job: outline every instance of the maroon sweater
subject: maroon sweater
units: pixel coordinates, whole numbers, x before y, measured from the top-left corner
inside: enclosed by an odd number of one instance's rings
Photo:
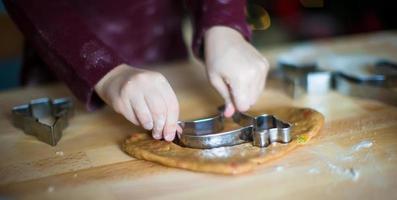
[[[120,64],[125,63],[135,67],[141,67],[147,64],[184,58],[188,55],[182,38],[181,25],[184,4],[182,0],[48,0],[4,0],[8,12],[23,33],[29,43],[50,69],[57,75],[58,79],[63,80],[77,97],[86,103],[88,110],[93,109],[101,104],[100,99],[95,95],[94,86],[105,74]],[[192,17],[194,28],[193,51],[197,57],[202,53],[203,45],[203,36],[206,30],[213,26],[219,25],[231,27],[239,31],[247,40],[251,33],[245,20],[245,0],[185,0]]]

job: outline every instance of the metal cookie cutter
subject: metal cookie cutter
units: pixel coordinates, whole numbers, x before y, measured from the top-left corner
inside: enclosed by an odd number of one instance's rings
[[[243,113],[235,113],[233,116],[233,121],[243,127],[229,131],[221,131],[223,128],[223,115],[221,114],[215,117],[202,119],[186,122],[180,122],[180,124],[184,129],[184,133],[180,136],[179,141],[180,144],[187,147],[194,148],[204,149],[236,145],[248,142],[252,142],[254,146],[265,147],[274,142],[287,143],[291,141],[290,128],[291,126],[287,123],[285,123],[271,115],[266,115],[266,114],[254,117]]]
[[[55,146],[61,138],[63,129],[68,125],[68,120],[73,114],[73,104],[70,99],[65,98],[61,98],[52,100],[49,98],[40,98],[38,99],[33,99],[30,103],[16,106],[12,109],[12,119],[14,126],[15,126],[21,129],[27,134],[37,137],[39,140],[49,144]]]
[[[397,105],[397,94],[395,91],[397,87],[397,64],[392,61],[385,59],[381,57],[368,54],[328,54],[317,58],[313,57],[305,62],[299,62],[299,56],[296,58],[298,61],[282,59],[279,60],[277,71],[272,72],[274,77],[281,79],[284,84],[281,84],[283,90],[285,90],[291,97],[298,98],[305,94],[314,95],[324,94],[333,89],[338,92],[347,95],[372,99],[378,100],[393,105]]]
[[[271,77],[277,78],[278,82],[281,80],[281,88],[290,96],[294,98],[299,98],[306,94],[315,95],[321,95],[326,93],[332,89],[333,80],[332,79],[332,73],[328,71],[318,69],[317,64],[317,60],[325,55],[329,54],[328,50],[320,46],[305,43],[295,47],[284,53],[280,54],[277,60],[278,65],[277,69],[273,71]]]
[[[395,90],[397,87],[397,64],[393,62],[376,56],[366,55],[356,55],[341,55],[326,57],[319,60],[318,67],[323,70],[333,71],[334,75],[334,89],[342,94],[378,100],[391,105],[397,105],[397,94]]]
[[[236,113],[233,117],[234,121],[242,125],[247,125],[253,128],[250,136],[249,141],[252,141],[254,146],[262,147],[266,147],[272,143],[276,142],[283,143],[289,143],[291,140],[291,132],[290,134],[291,125],[280,120],[274,116],[265,114],[254,117],[243,113]]]
[[[328,92],[332,89],[333,83],[333,73],[329,71],[323,70],[318,69],[315,64],[299,65],[286,64],[279,61],[278,65],[278,69],[274,72],[273,71],[273,76],[283,81],[283,88],[291,97],[295,98],[299,98],[306,94],[315,95],[320,95],[324,94]]]

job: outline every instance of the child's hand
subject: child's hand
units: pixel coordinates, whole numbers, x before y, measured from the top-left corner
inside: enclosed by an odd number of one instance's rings
[[[219,26],[210,29],[206,32],[205,39],[205,58],[207,71],[210,82],[215,87],[225,100],[225,116],[229,117],[234,113],[235,109],[242,112],[247,111],[256,101],[263,90],[269,66],[267,60],[250,44],[244,40],[240,33],[233,29]]]
[[[135,125],[140,125],[148,130],[152,130],[152,134],[155,139],[164,139],[171,142],[175,136],[177,128],[180,133],[181,130],[177,123],[179,112],[179,105],[175,94],[165,77],[159,73],[135,68],[123,64],[116,67],[102,78],[95,87],[97,93],[108,105],[112,106],[115,111],[121,114]]]

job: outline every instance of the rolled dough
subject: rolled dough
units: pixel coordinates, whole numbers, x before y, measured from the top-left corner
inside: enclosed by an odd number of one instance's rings
[[[293,140],[287,144],[274,143],[266,148],[258,148],[249,143],[228,147],[223,147],[211,149],[195,149],[182,147],[174,143],[170,142],[154,140],[148,133],[133,133],[131,137],[124,142],[123,148],[128,154],[136,158],[154,162],[167,166],[196,171],[232,175],[251,171],[258,167],[258,165],[270,162],[281,157],[287,153],[306,143],[319,132],[324,122],[324,118],[322,114],[314,110],[306,108],[284,107],[280,107],[270,110],[266,110],[257,113],[253,112],[248,112],[252,115],[266,113],[274,115],[280,119],[292,124],[292,136]],[[225,123],[226,127],[236,127],[227,123]]]

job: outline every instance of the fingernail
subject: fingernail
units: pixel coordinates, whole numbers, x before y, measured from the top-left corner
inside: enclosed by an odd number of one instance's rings
[[[233,106],[230,104],[229,103],[226,107],[224,114],[226,117],[231,117],[235,111]]]
[[[167,141],[171,141],[173,140],[175,135],[176,127],[169,126],[165,128],[164,133],[164,139]]]
[[[174,138],[174,134],[166,134],[165,136],[165,140],[171,142]]]
[[[143,127],[147,130],[151,130],[153,127],[153,123],[152,122],[148,122],[144,124],[143,123]]]
[[[153,130],[152,134],[154,139],[160,140],[161,139],[161,135],[160,132]]]
[[[181,134],[183,131],[183,129],[178,125],[177,124],[176,129],[177,133]]]

